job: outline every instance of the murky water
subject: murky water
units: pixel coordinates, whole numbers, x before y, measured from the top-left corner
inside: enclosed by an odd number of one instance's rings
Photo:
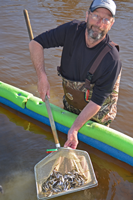
[[[91,0],[72,0],[74,1],[66,0],[22,0],[8,0],[4,1],[0,0],[0,80],[30,92],[39,97],[36,84],[37,80],[35,71],[31,63],[28,47],[29,38],[23,14],[24,9],[28,10],[34,35],[35,36],[44,31],[52,28],[65,22],[75,19],[84,20],[86,10],[90,4]],[[0,194],[0,199],[5,200],[32,200],[36,199],[36,192],[34,174],[34,165],[39,161],[46,156],[46,149],[50,148],[54,148],[54,143],[50,128],[42,124],[28,118],[22,115],[18,116],[18,113],[4,107],[0,104],[0,185],[2,185],[4,190],[4,194]],[[123,66],[118,106],[118,113],[116,118],[111,127],[128,135],[133,137],[133,126],[132,122],[133,104],[133,88],[132,79],[133,69],[132,65],[133,59],[132,54],[133,42],[132,38],[133,28],[132,24],[133,20],[133,0],[117,0],[116,3],[118,8],[117,11],[116,21],[110,32],[111,39],[120,45],[120,54]],[[99,185],[95,188],[90,189],[67,195],[63,197],[64,200],[73,199],[77,199],[105,200],[129,200],[133,199],[133,168],[97,150],[80,142],[79,148],[88,151],[91,157]],[[51,97],[50,102],[58,106],[62,107],[62,101],[63,91],[61,85],[61,79],[57,76],[56,67],[60,64],[61,48],[45,50],[45,59],[46,69],[51,86]],[[62,147],[66,139],[66,135],[59,133],[59,139]],[[57,199],[62,199],[62,197]]]

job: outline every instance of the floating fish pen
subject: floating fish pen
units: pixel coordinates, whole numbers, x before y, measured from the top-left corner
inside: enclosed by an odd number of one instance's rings
[[[79,140],[105,153],[132,166],[133,166],[133,151],[130,150],[133,149],[133,138],[111,128],[106,127],[100,124],[93,122],[89,120],[89,121],[85,123],[83,127],[79,130],[78,136]],[[0,81],[0,102],[5,105],[14,109],[22,113],[43,123],[50,126],[50,123],[45,103],[39,98],[38,98],[34,96],[30,93],[13,86]],[[67,134],[70,128],[77,117],[77,115],[69,112],[59,107],[52,104],[51,105],[50,103],[56,127],[56,129],[66,134]]]

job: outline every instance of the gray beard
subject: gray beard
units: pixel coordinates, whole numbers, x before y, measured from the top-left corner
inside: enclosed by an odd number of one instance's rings
[[[90,38],[90,37],[95,41],[102,39],[105,34],[103,30],[102,32],[97,34],[98,35],[94,35],[94,31],[92,29],[88,29],[87,27],[88,38]]]

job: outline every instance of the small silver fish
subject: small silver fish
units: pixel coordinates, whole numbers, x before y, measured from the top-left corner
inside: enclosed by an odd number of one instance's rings
[[[84,185],[87,179],[83,176],[79,174],[76,170],[73,170],[64,174],[64,175],[54,169],[50,176],[48,178],[42,185],[42,190],[45,194],[45,197],[49,197],[55,194],[57,194],[61,192],[69,190],[69,189],[73,189],[80,186]]]
[[[0,191],[3,195],[4,191],[3,188],[0,184]]]

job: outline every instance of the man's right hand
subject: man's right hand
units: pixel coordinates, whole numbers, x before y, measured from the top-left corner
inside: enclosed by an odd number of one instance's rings
[[[38,80],[38,91],[43,102],[44,100],[45,102],[45,96],[47,95],[49,99],[50,97],[50,85],[47,79],[47,77],[45,73],[42,73],[40,78]]]

